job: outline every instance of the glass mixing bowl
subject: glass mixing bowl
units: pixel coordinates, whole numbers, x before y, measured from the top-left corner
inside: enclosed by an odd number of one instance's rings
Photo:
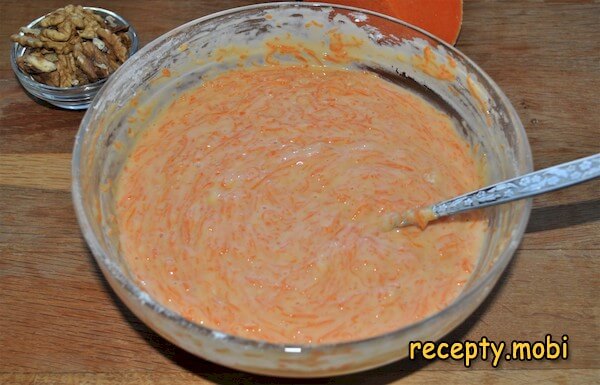
[[[177,92],[200,83],[205,72],[231,68],[243,60],[249,63],[260,62],[266,40],[277,36],[283,39],[300,39],[306,46],[313,45],[323,62],[327,62],[327,48],[332,42],[333,34],[353,37],[363,42],[348,51],[346,66],[375,72],[388,79],[409,87],[451,115],[464,136],[484,153],[489,169],[489,183],[532,171],[531,153],[524,129],[512,105],[496,84],[474,63],[460,52],[424,31],[387,16],[349,7],[290,2],[256,5],[228,10],[192,21],[169,32],[146,46],[113,74],[93,101],[82,122],[75,143],[72,165],[74,206],[85,238],[108,282],[127,306],[152,329],[176,345],[200,357],[239,370],[270,375],[294,377],[316,377],[344,374],[373,368],[405,357],[410,340],[438,340],[465,320],[488,295],[509,262],[522,237],[530,212],[531,200],[522,201],[488,209],[489,232],[472,277],[459,297],[446,308],[415,323],[383,335],[361,340],[331,344],[295,345],[278,344],[236,337],[189,321],[151,297],[132,277],[120,253],[118,229],[113,216],[114,187],[112,183],[124,162],[132,142],[131,129],[143,130],[144,126],[131,117],[143,108],[150,114],[159,107],[155,104],[146,104],[160,94],[175,96]],[[270,60],[295,61],[281,52]]]

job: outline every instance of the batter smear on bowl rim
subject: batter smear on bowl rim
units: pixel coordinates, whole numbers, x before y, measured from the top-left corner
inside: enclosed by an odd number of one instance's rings
[[[142,287],[161,303],[194,322],[229,334],[277,343],[331,343],[365,338],[396,330],[443,309],[458,296],[476,264],[488,224],[479,212],[433,223],[424,230],[412,227],[389,232],[380,231],[377,224],[385,214],[436,202],[482,186],[481,167],[468,142],[460,136],[450,118],[417,95],[367,72],[308,66],[267,66],[227,71],[178,96],[139,136],[118,179],[117,214],[121,246],[129,269]]]

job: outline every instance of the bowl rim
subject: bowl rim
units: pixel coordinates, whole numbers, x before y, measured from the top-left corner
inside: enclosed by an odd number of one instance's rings
[[[92,83],[68,87],[58,87],[45,84],[37,81],[26,74],[17,66],[16,61],[17,57],[23,56],[23,54],[17,54],[21,47],[27,48],[16,42],[13,42],[10,51],[10,60],[12,69],[20,82],[25,82],[28,87],[36,88],[43,91],[58,92],[71,92],[75,94],[79,91],[84,92],[89,91],[95,88],[103,86],[112,74],[107,77]],[[122,16],[113,11],[98,7],[85,6],[82,8],[98,13],[103,13],[107,16],[111,16],[124,23],[129,26],[128,31],[131,37],[131,45],[128,51],[128,58],[132,57],[138,50],[139,46],[139,38],[135,29],[129,21]],[[33,28],[43,19],[48,15],[55,11],[51,11],[33,20],[24,27],[29,28]],[[20,30],[18,34],[23,34]]]
[[[511,260],[522,238],[530,216],[532,199],[523,200],[523,207],[518,224],[511,233],[509,240],[498,257],[496,262],[480,280],[463,292],[451,303],[443,309],[415,322],[382,334],[354,340],[319,344],[276,343],[238,336],[205,326],[186,319],[178,313],[166,307],[144,291],[125,275],[117,263],[110,259],[100,245],[93,232],[83,204],[80,181],[80,163],[83,139],[87,131],[87,126],[96,109],[94,106],[116,77],[110,76],[107,85],[101,89],[82,119],[74,144],[72,159],[72,184],[71,189],[76,215],[84,237],[98,263],[107,270],[116,281],[132,296],[154,312],[194,332],[249,348],[290,353],[299,356],[313,352],[361,346],[390,338],[390,337],[415,330],[455,310],[492,282],[492,289]],[[505,107],[516,130],[522,136],[524,153],[524,174],[533,171],[532,153],[524,127],[512,103],[491,77],[462,52],[427,31],[396,18],[376,12],[355,7],[319,2],[285,2],[262,3],[232,8],[206,15],[183,24],[158,37],[138,51],[135,55],[144,55],[169,35],[180,32],[187,28],[199,23],[244,11],[258,9],[270,9],[280,7],[329,8],[354,11],[385,19],[419,32],[463,59],[474,68],[478,75],[489,84]],[[114,72],[122,71],[128,65],[127,61]],[[294,351],[285,350],[294,346]]]

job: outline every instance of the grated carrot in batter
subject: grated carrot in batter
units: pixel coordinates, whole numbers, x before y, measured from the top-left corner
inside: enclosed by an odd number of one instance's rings
[[[238,336],[281,343],[319,343],[352,340],[388,332],[414,322],[441,309],[457,297],[477,262],[487,222],[476,213],[430,224],[425,230],[406,228],[391,232],[379,231],[375,223],[387,213],[426,205],[482,186],[477,163],[468,144],[458,134],[450,118],[418,96],[368,73],[329,68],[269,66],[228,71],[181,95],[153,121],[135,145],[117,181],[117,215],[122,249],[128,265],[140,284],[160,302],[192,321]]]

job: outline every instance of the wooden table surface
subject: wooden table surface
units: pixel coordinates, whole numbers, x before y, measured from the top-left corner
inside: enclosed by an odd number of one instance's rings
[[[52,108],[33,101],[18,84],[10,68],[8,37],[21,25],[66,3],[58,0],[38,1],[1,1],[0,6],[0,226],[0,383],[17,384],[91,383],[164,384],[302,383],[241,373],[196,358],[162,339],[138,320],[112,293],[84,242],[75,217],[70,194],[70,162],[74,136],[83,113]],[[495,341],[540,340],[549,332],[557,339],[568,334],[570,359],[557,361],[502,362],[500,369],[491,368],[489,361],[477,361],[468,371],[457,361],[410,362],[406,360],[357,375],[309,381],[313,383],[367,384],[460,382],[465,383],[527,383],[531,382],[584,383],[600,382],[599,316],[600,258],[600,183],[596,181],[535,199],[533,213],[523,242],[496,289],[484,304],[445,340],[479,340],[483,335]],[[464,22],[458,46],[496,80],[514,104],[526,128],[531,143],[536,169],[600,152],[600,3],[596,1],[501,1],[465,0]],[[221,9],[247,4],[253,1],[163,1],[111,1],[86,2],[113,10],[133,22],[144,44],[184,22]]]

